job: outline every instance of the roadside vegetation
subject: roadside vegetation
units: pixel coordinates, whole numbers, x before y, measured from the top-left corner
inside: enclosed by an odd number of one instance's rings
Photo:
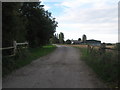
[[[12,57],[3,57],[3,59],[2,64],[3,62],[2,67],[2,71],[3,69],[2,75],[5,76],[15,70],[28,64],[29,64],[34,60],[38,59],[38,58],[48,54],[56,49],[56,46],[52,45],[48,45],[44,46],[35,48],[30,48],[26,49],[22,48],[20,51],[20,52],[17,53],[16,56]]]
[[[56,31],[56,28],[58,23],[52,15],[52,13],[47,10],[44,9],[44,5],[41,4],[41,2],[3,2],[2,5],[2,26],[3,30],[2,35],[2,47],[9,47],[13,46],[13,41],[22,42],[28,41],[27,42],[29,43],[29,47],[35,48],[41,46],[42,46],[49,43],[49,39],[53,36]]]
[[[26,65],[27,63],[28,65],[31,61],[36,59],[42,56],[46,55],[51,52],[55,49],[55,46],[50,45],[48,46],[44,46],[50,44],[50,38],[52,38],[53,37],[55,32],[56,32],[56,28],[58,23],[52,15],[52,13],[47,10],[45,10],[44,5],[41,4],[41,0],[40,2],[3,2],[2,5],[2,30],[3,28],[2,36],[2,71],[3,76],[4,76],[16,69]],[[18,43],[28,42],[28,44],[25,48],[25,45],[19,45],[12,43],[15,41]],[[4,48],[8,48],[10,49],[3,49]],[[8,47],[13,47],[12,49],[10,48]],[[27,50],[26,48],[27,46]],[[15,46],[17,47],[14,47]]]
[[[93,49],[91,53],[90,51],[89,53],[88,48],[84,47],[76,47],[79,48],[82,55],[81,56],[82,60],[84,60],[87,64],[89,66],[97,73],[98,77],[102,78],[100,79],[102,80],[109,86],[107,87],[118,88],[119,86],[119,77],[120,63],[118,58],[120,58],[117,56],[120,56],[120,52],[118,51],[119,45],[118,43],[115,48],[116,50],[109,51],[105,50],[107,51],[103,53],[99,53],[101,52],[97,49]]]

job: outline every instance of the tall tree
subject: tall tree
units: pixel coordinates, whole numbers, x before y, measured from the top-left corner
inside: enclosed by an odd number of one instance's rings
[[[71,40],[67,39],[66,42],[66,44],[71,44]]]
[[[82,37],[82,42],[85,43],[87,39],[86,35],[84,34]]]
[[[58,44],[59,42],[59,38],[58,40],[57,34],[55,34],[51,37],[53,38],[50,38],[50,43],[54,44]]]
[[[48,43],[50,38],[52,37],[56,29],[58,23],[55,20],[55,18],[52,18],[51,13],[47,11],[45,11],[44,6],[45,5],[41,5],[41,2],[22,2],[24,3],[18,2],[4,2],[2,6],[3,12],[2,10],[3,17],[2,21],[3,25],[3,47],[11,46],[12,45],[14,40],[16,40],[18,42],[22,42],[27,40],[29,43],[30,47],[37,47]]]
[[[4,47],[12,46],[13,45],[13,41],[16,40],[19,42],[21,42],[25,40],[25,32],[26,34],[25,25],[26,23],[24,18],[20,16],[23,14],[20,12],[20,9],[22,5],[22,3],[12,2],[3,2],[2,5],[2,31],[3,29],[2,33],[3,37],[2,35],[3,39],[2,37],[3,40],[2,45]]]
[[[49,42],[49,38],[52,37],[52,36],[55,31],[57,26],[57,22],[54,20],[56,19],[51,17],[51,13],[48,13],[50,12],[44,10],[43,5],[40,5],[40,2],[36,2],[32,3],[34,2],[28,3],[29,2],[25,3],[24,2],[22,9],[22,10],[24,14],[27,18],[28,19],[27,32],[27,36],[26,36],[28,41],[29,41],[31,47],[35,47],[43,45]]]
[[[78,41],[81,41],[81,38],[78,38]]]
[[[59,43],[62,44],[64,43],[64,34],[61,32],[60,31],[59,38]]]

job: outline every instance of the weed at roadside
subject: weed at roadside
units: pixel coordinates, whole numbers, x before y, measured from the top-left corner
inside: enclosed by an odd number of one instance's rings
[[[2,71],[2,76],[5,76],[10,73],[16,69],[17,69],[26,65],[32,62],[32,61],[37,59],[38,58],[48,54],[53,51],[55,50],[56,46],[52,45],[46,45],[46,46],[35,48],[21,49],[17,54],[16,52],[16,56],[12,57],[3,57],[2,60],[2,69],[3,73]]]
[[[100,54],[98,50],[94,49],[91,53],[87,51],[87,48],[79,48],[82,54],[82,59],[95,71],[100,78],[110,85],[110,87],[117,87],[118,83],[118,69],[120,64],[118,62],[118,55],[117,51],[110,52],[106,52],[102,54]]]

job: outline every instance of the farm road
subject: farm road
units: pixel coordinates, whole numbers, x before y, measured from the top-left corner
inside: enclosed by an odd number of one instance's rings
[[[5,78],[3,78],[3,88],[103,88],[105,87],[103,83],[101,82],[100,81],[88,66],[81,60],[80,59],[80,53],[78,49],[71,47],[64,46],[60,45],[57,45],[58,48],[55,51],[48,55],[40,58],[39,59],[34,61],[30,64],[14,72],[10,75]]]

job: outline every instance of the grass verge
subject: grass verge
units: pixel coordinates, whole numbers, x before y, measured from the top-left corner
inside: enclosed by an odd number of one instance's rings
[[[35,48],[31,48],[19,50],[19,52],[15,55],[17,56],[11,57],[3,57],[2,62],[2,72],[3,70],[2,75],[3,77],[10,73],[16,69],[17,69],[26,65],[30,63],[34,60],[35,60],[40,57],[44,56],[50,53],[56,49],[56,46],[52,45],[46,45],[46,46]]]
[[[99,77],[106,83],[108,87],[113,88],[117,88],[119,87],[118,82],[119,84],[119,79],[118,77],[120,68],[120,64],[118,60],[118,52],[116,51],[110,52],[106,52],[102,54],[99,53],[99,51],[94,49],[91,53],[87,51],[87,48],[80,48],[79,46],[80,52],[82,53],[81,57],[83,61],[84,60],[87,64],[89,66],[93,69],[94,73],[95,71],[98,76]]]

